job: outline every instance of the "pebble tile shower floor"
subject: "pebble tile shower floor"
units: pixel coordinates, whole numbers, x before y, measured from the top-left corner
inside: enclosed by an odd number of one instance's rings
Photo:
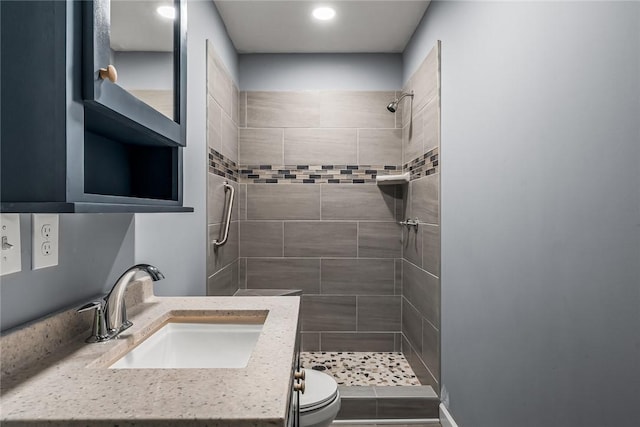
[[[332,375],[340,385],[347,386],[417,386],[421,385],[403,354],[399,352],[301,352],[300,356],[302,366],[307,369],[314,369],[321,370]]]

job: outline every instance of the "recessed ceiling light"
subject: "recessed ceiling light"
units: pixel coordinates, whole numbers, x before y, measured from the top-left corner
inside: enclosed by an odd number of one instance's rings
[[[314,9],[312,13],[312,14],[316,19],[321,20],[330,20],[334,18],[336,14],[335,10],[333,8],[329,7],[319,7],[315,9]]]
[[[157,13],[163,17],[170,19],[175,19],[176,15],[175,7],[171,6],[161,6],[157,8]]]

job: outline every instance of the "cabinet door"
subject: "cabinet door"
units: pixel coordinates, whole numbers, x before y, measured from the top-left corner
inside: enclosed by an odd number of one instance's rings
[[[158,3],[145,0],[93,0],[84,2],[83,19],[83,95],[86,109],[92,109],[92,121],[86,124],[91,131],[116,140],[124,128],[141,136],[140,143],[184,146],[186,139],[186,0],[174,0],[173,12],[165,10],[163,17],[157,9]]]

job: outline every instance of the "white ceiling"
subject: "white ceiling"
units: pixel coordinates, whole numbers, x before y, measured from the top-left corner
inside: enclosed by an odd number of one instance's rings
[[[214,0],[233,43],[239,53],[326,53],[371,52],[383,53],[402,52],[431,1],[409,0],[374,1],[360,0],[335,0],[331,1],[299,0],[280,1],[260,0]],[[334,20],[326,22],[316,21],[310,14],[316,6],[332,6],[337,12]]]

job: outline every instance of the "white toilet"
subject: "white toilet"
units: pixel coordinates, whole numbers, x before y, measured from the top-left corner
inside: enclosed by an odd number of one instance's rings
[[[334,420],[340,408],[340,396],[337,383],[330,375],[310,369],[305,369],[305,392],[300,394],[300,427],[328,427]]]

